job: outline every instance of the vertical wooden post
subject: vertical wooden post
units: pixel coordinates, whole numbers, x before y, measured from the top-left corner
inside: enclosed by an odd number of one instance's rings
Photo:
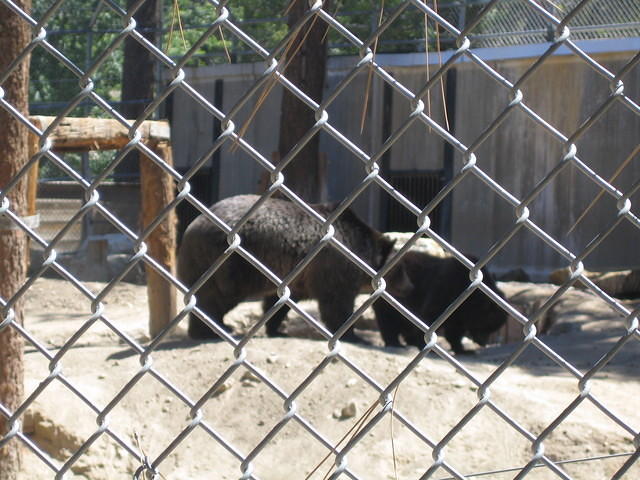
[[[29,171],[27,183],[27,215],[32,216],[37,214],[37,196],[39,172],[39,162],[37,162]],[[28,159],[32,158],[39,150],[39,137],[29,132],[28,150]],[[30,267],[31,259],[31,239],[27,237],[26,257],[27,269]],[[41,122],[32,120],[35,126],[42,130]]]
[[[37,214],[37,207],[36,203],[37,199],[38,179],[39,173],[39,161],[30,169],[28,177],[27,196],[27,215],[31,216]],[[28,146],[29,150],[28,155],[29,159],[33,157],[39,150],[39,138],[35,134],[29,133],[29,141]],[[32,121],[35,126],[41,129],[40,121]]]
[[[165,206],[169,204],[174,198],[174,188],[173,179],[153,162],[145,157],[141,157],[140,168],[141,180],[142,222],[143,228],[151,224]],[[151,267],[147,265],[146,269],[149,310],[149,330],[151,339],[177,315],[176,293],[175,288]],[[166,219],[156,227],[146,241],[149,255],[166,268],[170,273],[175,274],[176,256],[176,221],[175,211],[172,211]],[[172,153],[170,144],[166,142],[158,142],[150,146],[157,155],[172,166]]]

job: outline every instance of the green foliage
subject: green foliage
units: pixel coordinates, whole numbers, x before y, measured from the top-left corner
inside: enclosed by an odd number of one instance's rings
[[[65,0],[60,8],[44,26],[49,33],[47,41],[55,47],[68,59],[81,69],[85,71],[114,40],[122,24],[118,17],[100,2],[88,2],[84,0]],[[31,53],[31,65],[30,99],[32,106],[32,113],[43,114],[57,113],[81,90],[78,77],[57,58],[40,46]],[[111,54],[92,77],[96,93],[108,101],[117,101],[120,93],[119,84],[121,76],[122,52],[121,47]],[[32,14],[38,20],[50,6],[51,2],[43,0],[34,0]],[[100,109],[90,105],[75,110],[72,114],[79,115],[100,115]],[[34,109],[39,104],[44,104]]]
[[[179,0],[179,14],[184,30],[180,31],[175,4],[165,7],[163,44],[165,52],[168,46],[169,56],[180,57],[209,29],[209,25],[217,18],[216,7],[206,0]],[[245,0],[241,2],[233,2],[229,8],[232,21],[240,26],[245,33],[266,48],[272,47],[284,37],[287,31],[286,20],[282,16],[288,1]],[[247,45],[227,31],[218,30],[209,36],[187,65],[194,66],[228,62],[227,51],[232,56],[231,62],[255,61],[259,58]]]
[[[123,28],[121,17],[100,0],[66,0],[45,25],[48,35],[47,40],[82,71],[88,69],[112,43]],[[216,6],[207,0],[164,0],[163,5],[163,28],[161,46],[172,58],[179,58],[205,34],[217,16]],[[32,74],[30,92],[34,113],[51,114],[58,112],[81,90],[77,76],[58,59],[39,46],[32,53]],[[231,19],[248,35],[267,50],[274,48],[287,35],[286,10],[289,0],[245,0],[228,3]],[[196,66],[220,63],[257,61],[261,58],[243,41],[224,28],[210,34],[186,65]],[[403,52],[424,50],[425,20],[411,5],[382,36],[377,47],[377,52]],[[361,39],[366,39],[378,25],[382,2],[372,0],[333,1],[328,8],[350,30]],[[109,102],[119,101],[122,70],[123,49],[122,45],[112,52],[92,76],[96,93]],[[329,40],[332,45],[331,55],[357,54],[357,48],[350,44],[335,30],[329,28]],[[51,0],[33,0],[33,16],[39,20],[51,5]],[[82,107],[75,110],[72,115],[103,115],[100,109],[87,100]],[[401,4],[402,0],[385,0],[383,20]],[[435,48],[435,25],[430,21],[426,32],[431,48]]]

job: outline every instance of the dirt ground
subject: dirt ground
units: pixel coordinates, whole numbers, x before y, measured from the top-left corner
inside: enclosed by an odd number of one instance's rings
[[[142,462],[126,449],[141,450],[152,463],[160,458],[158,470],[166,479],[233,479],[242,477],[241,457],[250,455],[253,475],[261,479],[323,479],[335,464],[326,442],[344,447],[347,471],[338,478],[381,479],[421,479],[433,462],[433,446],[452,433],[441,458],[452,468],[470,478],[510,479],[533,458],[531,436],[541,435],[573,401],[579,404],[544,440],[544,453],[567,477],[579,479],[610,479],[635,450],[633,436],[640,428],[639,338],[633,336],[590,382],[590,394],[611,413],[607,415],[588,398],[580,399],[578,379],[532,345],[490,387],[490,402],[458,430],[451,430],[478,405],[478,382],[485,382],[521,344],[510,344],[478,349],[475,355],[455,357],[469,373],[464,375],[447,361],[431,353],[420,361],[393,393],[395,418],[378,402],[380,393],[418,354],[417,348],[383,349],[376,330],[362,330],[374,346],[341,345],[340,355],[331,356],[326,343],[290,314],[287,330],[293,338],[268,339],[261,331],[241,352],[222,342],[194,342],[186,338],[183,323],[147,360],[146,365],[130,344],[146,345],[147,308],[145,287],[128,284],[117,285],[105,298],[104,315],[112,325],[126,333],[126,340],[102,321],[91,321],[91,304],[75,286],[61,280],[39,279],[27,294],[25,327],[37,342],[26,346],[26,395],[45,386],[28,411],[24,425],[31,441],[50,456],[54,465],[61,467],[84,445],[89,447],[70,465],[69,478],[129,479]],[[552,310],[554,327],[540,339],[581,373],[587,372],[624,335],[624,320],[594,295],[572,290]],[[518,299],[525,309],[548,297],[555,287],[501,283],[509,298]],[[226,320],[240,336],[259,318],[260,305],[248,301],[231,312]],[[25,452],[24,478],[39,480],[56,476],[53,470],[32,452]],[[226,371],[230,375],[202,406],[202,423],[194,423],[186,402],[197,403]],[[55,365],[51,360],[82,326],[87,328]],[[533,469],[526,478],[539,479],[562,478],[545,467]],[[362,417],[378,420],[367,430],[352,430]],[[295,392],[295,414],[287,414],[285,398]],[[640,478],[640,460],[622,478]],[[239,354],[258,372],[258,377],[235,359]],[[447,479],[452,475],[441,467],[431,478]],[[103,283],[86,284],[95,294],[105,287]],[[327,365],[316,377],[311,376],[320,363]],[[61,369],[58,378],[48,376],[55,366]],[[311,301],[303,304],[314,314],[316,309]],[[128,390],[128,385],[137,374],[140,380]],[[626,302],[628,308],[638,308],[638,303]],[[307,379],[308,387],[295,391]],[[225,438],[227,448],[215,438]],[[180,392],[180,399],[166,385]],[[103,424],[100,412],[108,413]],[[357,432],[357,441],[347,445]],[[272,432],[269,442],[260,443]]]

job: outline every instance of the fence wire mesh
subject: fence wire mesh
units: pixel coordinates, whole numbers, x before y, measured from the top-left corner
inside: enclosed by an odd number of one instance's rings
[[[571,9],[551,13],[541,1],[523,0],[517,3],[554,32],[545,50],[518,79],[509,79],[476,54],[469,35],[502,3],[498,0],[487,3],[461,31],[442,17],[432,3],[415,0],[401,2],[367,38],[358,38],[318,1],[310,2],[307,13],[276,48],[266,50],[229,19],[235,2],[208,1],[213,25],[181,59],[174,61],[148,41],[136,28],[135,14],[144,0],[125,10],[119,3],[107,0],[102,3],[122,20],[122,29],[110,46],[85,69],[73,63],[47,39],[47,23],[65,1],[57,0],[41,18],[34,18],[9,0],[0,1],[33,30],[32,41],[0,75],[0,86],[34,49],[44,49],[78,77],[78,92],[43,131],[18,111],[0,89],[0,105],[39,138],[40,149],[0,193],[2,220],[25,232],[43,251],[44,261],[12,298],[3,298],[1,329],[14,329],[26,340],[27,348],[48,362],[48,368],[15,411],[0,404],[0,411],[11,427],[0,443],[19,442],[56,478],[80,473],[84,455],[105,439],[117,446],[132,463],[129,474],[135,478],[180,477],[174,455],[187,444],[223,456],[233,457],[237,471],[210,470],[202,478],[284,478],[273,474],[275,463],[289,463],[288,478],[304,478],[322,458],[287,458],[287,451],[277,453],[282,431],[292,430],[298,443],[318,445],[329,459],[326,478],[379,478],[379,463],[396,464],[395,452],[381,460],[368,458],[369,437],[389,418],[425,452],[418,464],[410,464],[403,478],[468,478],[487,474],[491,478],[573,478],[564,466],[572,461],[598,462],[598,455],[570,458],[545,452],[545,442],[564,431],[567,419],[586,405],[630,439],[625,450],[610,449],[603,457],[620,459],[610,478],[631,478],[640,456],[640,418],[612,408],[601,384],[597,393],[591,387],[595,378],[606,377],[608,364],[626,348],[639,346],[638,308],[610,296],[584,274],[584,262],[622,222],[640,231],[640,220],[630,201],[640,188],[640,177],[622,192],[581,160],[576,144],[614,106],[621,106],[640,117],[638,100],[627,95],[624,80],[640,61],[640,51],[616,72],[589,57],[573,40],[570,24],[595,2],[574,2]],[[470,285],[430,326],[411,314],[388,292],[383,278],[422,236],[428,236],[469,269]],[[561,132],[530,107],[522,87],[561,46],[607,81],[610,89],[605,100],[574,131]],[[485,283],[480,269],[494,259],[516,234],[527,230],[566,261],[571,275],[548,298],[525,316]],[[528,208],[563,170],[572,167],[615,201],[616,209],[594,238],[583,248],[573,252],[535,223]],[[464,178],[474,177],[510,205],[515,218],[508,230],[475,263],[432,229],[429,216]],[[477,151],[518,110],[563,146],[564,154],[531,191],[518,197],[484,171]],[[181,202],[188,202],[228,235],[229,250],[189,289],[149,254],[145,243],[153,229]],[[239,254],[278,287],[278,302],[240,339],[223,330],[198,306],[196,291],[231,253]],[[323,239],[294,270],[282,279],[244,247],[238,232],[263,202],[277,193],[287,198],[323,227]],[[335,248],[370,277],[373,290],[337,332],[330,332],[291,297],[290,285],[321,248]],[[623,327],[620,337],[608,346],[605,354],[576,366],[537,334],[536,325],[578,281],[608,306]],[[335,237],[334,221],[371,186],[377,186],[416,217],[416,228],[408,243],[377,272]],[[464,143],[428,114],[425,104],[428,91],[462,58],[493,79],[510,97],[498,115],[472,142]],[[413,204],[382,176],[379,164],[384,154],[415,124],[431,130],[463,157],[463,165],[426,207]],[[409,89],[376,62],[375,42],[410,6],[456,39],[457,49],[418,90]],[[211,148],[182,176],[141,140],[140,125],[176,90],[184,92],[221,123],[222,131]],[[523,331],[517,345],[488,370],[479,371],[473,361],[451,353],[438,342],[437,330],[476,289],[481,291],[519,323]],[[332,137],[362,164],[359,186],[342,199],[336,211],[325,218],[289,188],[283,169],[310,139],[321,132]],[[190,193],[189,181],[218,149],[234,144],[270,174],[268,188],[238,224],[229,226]],[[327,111],[358,73],[370,71],[411,104],[411,111],[375,151],[366,151],[337,129]],[[185,78],[183,68],[204,40],[221,30],[263,58],[262,72],[252,88],[229,110],[216,107]],[[174,201],[144,230],[136,233],[101,202],[100,185],[129,152],[137,149],[174,180],[178,192]],[[424,331],[427,346],[405,358],[404,366],[383,381],[340,338],[375,301],[383,299],[403,311]],[[301,142],[277,165],[241,136],[237,116],[272,79],[289,91],[315,113],[316,123]],[[348,75],[318,104],[287,78],[282,57],[291,38],[316,21],[333,30],[361,52]],[[78,104],[89,100],[127,129],[130,140],[98,177],[88,180],[69,166],[52,148],[49,135]],[[121,323],[112,321],[107,300],[127,272],[140,262],[151,266],[184,297],[184,308],[162,331],[148,342],[135,339]],[[127,37],[137,40],[170,72],[170,79],[132,124],[96,92],[92,78]],[[95,293],[59,263],[55,253],[67,234],[89,213],[98,213],[133,242],[134,248],[123,270]],[[47,241],[14,211],[6,195],[44,157],[81,186],[86,200],[54,238]],[[86,299],[92,313],[75,333],[54,346],[15,320],[14,307],[47,271],[54,271]],[[218,331],[234,357],[202,377],[202,388],[195,396],[153,362],[177,327],[193,312]],[[260,362],[253,346],[259,328],[285,304],[301,316],[326,339],[327,350],[315,356],[311,372],[299,373],[293,385],[284,378],[287,374]],[[516,386],[503,385],[507,375],[533,348],[573,380],[575,391],[550,420],[525,425],[504,400]],[[97,401],[83,378],[70,378],[62,363],[82,361],[72,355],[85,333],[99,323],[108,328],[123,345],[133,350],[140,364],[107,402]],[[377,399],[344,441],[314,423],[299,401],[317,390],[316,380],[337,365],[366,386],[367,397]],[[86,426],[79,445],[55,457],[21,429],[25,414],[56,385],[88,409],[97,426]],[[525,465],[499,465],[472,472],[446,450],[483,415],[490,415],[494,426],[508,426],[531,450]],[[420,420],[420,412],[403,410],[394,393],[408,378],[420,374],[428,378],[433,361],[450,366],[451,383],[461,380],[477,397],[441,413],[456,417],[443,428],[435,428],[439,419]],[[167,397],[171,416],[187,416],[168,443],[144,445],[117,421],[135,390],[148,388],[151,382]],[[261,395],[270,398],[269,423],[260,425],[253,443],[244,442],[242,432],[225,427],[224,418],[230,414],[207,405],[237,375],[260,382]],[[140,407],[141,422],[161,422],[166,416]],[[535,381],[518,387],[531,391],[531,408],[544,410],[544,398],[535,403]],[[507,445],[477,444],[489,460]],[[188,362],[189,351],[181,349],[171,362],[185,362],[185,370],[199,367]],[[359,456],[369,463],[370,469],[353,468]]]

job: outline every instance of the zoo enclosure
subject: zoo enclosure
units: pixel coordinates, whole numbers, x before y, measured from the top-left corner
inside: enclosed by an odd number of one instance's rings
[[[50,372],[14,412],[0,405],[0,412],[13,427],[0,442],[21,442],[60,479],[99,438],[108,437],[141,463],[135,477],[162,472],[165,460],[194,429],[205,433],[237,459],[240,478],[261,478],[252,465],[282,428],[291,421],[300,425],[308,436],[323,446],[336,462],[330,477],[362,478],[349,468],[349,456],[370,430],[390,415],[432,451],[433,462],[419,476],[428,479],[442,468],[455,479],[465,477],[447,457],[445,448],[480,411],[490,410],[531,444],[531,461],[517,470],[519,479],[540,466],[558,478],[570,478],[555,459],[544,453],[544,442],[575,409],[587,402],[635,439],[630,452],[618,452],[626,457],[613,476],[620,479],[635,466],[640,455],[640,439],[636,420],[619,416],[590,391],[589,383],[626,344],[639,342],[638,313],[606,294],[583,275],[584,262],[621,223],[630,228],[629,238],[639,232],[640,220],[632,208],[640,186],[637,176],[623,192],[584,162],[576,145],[606,113],[619,108],[637,118],[640,114],[637,95],[628,93],[624,82],[640,62],[640,52],[630,56],[612,72],[583,51],[572,39],[571,22],[590,2],[575,3],[558,17],[533,0],[519,2],[550,27],[554,37],[525,71],[510,78],[477,56],[467,34],[500,3],[490,1],[462,31],[437,13],[429,4],[417,1],[400,3],[398,12],[411,6],[456,37],[457,48],[426,82],[411,90],[379,64],[371,47],[397,17],[393,13],[364,40],[353,35],[317,1],[289,35],[294,36],[314,19],[324,22],[361,51],[361,57],[353,61],[350,71],[319,104],[288,82],[285,73],[278,71],[278,56],[283,51],[286,41],[269,52],[251,40],[229,18],[226,2],[211,2],[214,27],[221,26],[266,60],[254,85],[230,109],[217,107],[188,81],[182,70],[191,53],[176,62],[152,46],[136,30],[132,19],[140,1],[128,12],[110,2],[105,3],[125,24],[112,46],[85,71],[72,64],[45,40],[46,20],[62,2],[57,2],[44,18],[34,19],[7,0],[0,1],[34,28],[34,39],[16,62],[24,61],[30,48],[43,48],[61,61],[80,79],[78,95],[60,112],[53,125],[57,124],[81,101],[88,98],[128,130],[130,141],[116,154],[104,175],[118,164],[129,150],[138,149],[148,158],[149,164],[171,175],[179,189],[176,199],[150,223],[151,227],[137,233],[126,227],[100,200],[101,177],[90,182],[65,164],[47,141],[52,129],[41,129],[11,107],[11,99],[0,95],[0,104],[40,138],[40,148],[14,180],[26,177],[31,167],[45,156],[69,174],[90,199],[77,211],[73,221],[79,220],[93,208],[135,243],[128,266],[95,296],[55,260],[55,249],[62,235],[47,243],[14,212],[6,200],[1,204],[4,218],[44,248],[47,259],[13,298],[3,299],[3,328],[14,329],[50,362]],[[409,314],[411,321],[425,332],[428,343],[389,384],[382,385],[373,380],[364,367],[352,362],[339,343],[339,337],[365,310],[360,307],[334,336],[291,299],[286,286],[305,265],[301,265],[287,279],[279,279],[236,241],[240,225],[226,226],[189,192],[189,181],[216,150],[233,142],[271,176],[263,199],[279,191],[328,229],[322,244],[331,244],[372,277],[373,290],[364,307],[381,298],[401,307],[386,291],[381,277],[400,259],[403,253],[423,235],[429,236],[470,270],[470,286],[431,327]],[[145,243],[155,227],[183,200],[191,203],[229,235],[230,250],[244,257],[281,288],[279,302],[259,321],[260,326],[284,303],[299,313],[328,340],[328,354],[294,391],[286,391],[253,364],[250,357],[252,334],[239,340],[222,331],[198,307],[193,295],[147,251]],[[316,113],[317,122],[309,136],[323,132],[341,145],[360,170],[355,187],[344,197],[337,213],[355,202],[367,188],[378,188],[416,217],[416,230],[408,245],[379,272],[372,271],[333,237],[331,225],[338,213],[324,220],[288,188],[281,172],[287,162],[295,160],[296,149],[275,166],[269,159],[270,152],[260,152],[236,132],[236,116],[269,79],[275,79]],[[96,404],[85,391],[66,379],[61,361],[83,333],[81,329],[58,350],[48,348],[13,319],[12,308],[45,269],[53,269],[90,299],[93,311],[85,327],[97,322],[106,324],[139,355],[142,366],[106,405]],[[582,370],[570,364],[536,335],[536,322],[578,279],[613,309],[625,330],[608,354]],[[522,343],[487,378],[480,378],[436,342],[436,330],[462,301],[478,288],[523,325]],[[478,269],[492,260],[519,233],[533,235],[571,267],[571,276],[539,309],[525,317],[483,283]],[[575,379],[578,393],[553,422],[538,431],[529,431],[512,418],[489,394],[500,376],[516,361],[528,346],[539,350]],[[452,366],[477,388],[478,401],[443,438],[436,438],[412,424],[402,410],[394,409],[392,392],[431,352]],[[202,398],[190,398],[151,365],[152,356],[174,327],[193,311],[209,322],[234,349],[236,361],[215,380]],[[380,396],[376,414],[364,419],[362,429],[344,445],[335,444],[296,411],[296,399],[334,359],[350,368]],[[597,107],[568,131],[562,132],[531,108],[526,88],[529,79],[549,62],[551,53],[564,46],[610,87]],[[143,261],[184,294],[186,307],[148,344],[140,344],[110,322],[102,302],[131,266]],[[211,148],[182,176],[140,140],[139,127],[171,92],[182,91],[198,102],[205,113],[221,121],[222,131]],[[251,450],[242,450],[216,432],[200,409],[235,370],[247,369],[281,399],[285,413]],[[413,205],[382,176],[377,162],[415,124],[447,142],[461,156],[462,163],[435,198],[426,205]],[[143,116],[131,124],[93,92],[90,78],[125,36],[132,36],[162,61],[171,79],[150,103]],[[471,179],[511,207],[514,216],[475,264],[431,228],[429,214],[462,182]],[[608,222],[578,248],[568,249],[561,240],[540,227],[528,208],[563,170],[571,168],[581,180],[605,192],[610,201]],[[562,152],[531,188],[516,196],[483,168],[481,148],[515,112],[525,115],[536,127],[542,129]],[[109,427],[108,417],[137,383],[145,376],[153,376],[192,413],[183,430],[153,458],[147,458],[129,437]],[[426,112],[423,97],[462,58],[497,85],[497,111],[490,122],[481,124],[476,135],[465,143]],[[66,387],[94,412],[98,426],[80,448],[62,461],[55,460],[20,430],[20,421],[27,409],[53,381]],[[357,74],[368,69],[404,101],[409,112],[379,145],[361,147],[334,125],[328,110]]]

